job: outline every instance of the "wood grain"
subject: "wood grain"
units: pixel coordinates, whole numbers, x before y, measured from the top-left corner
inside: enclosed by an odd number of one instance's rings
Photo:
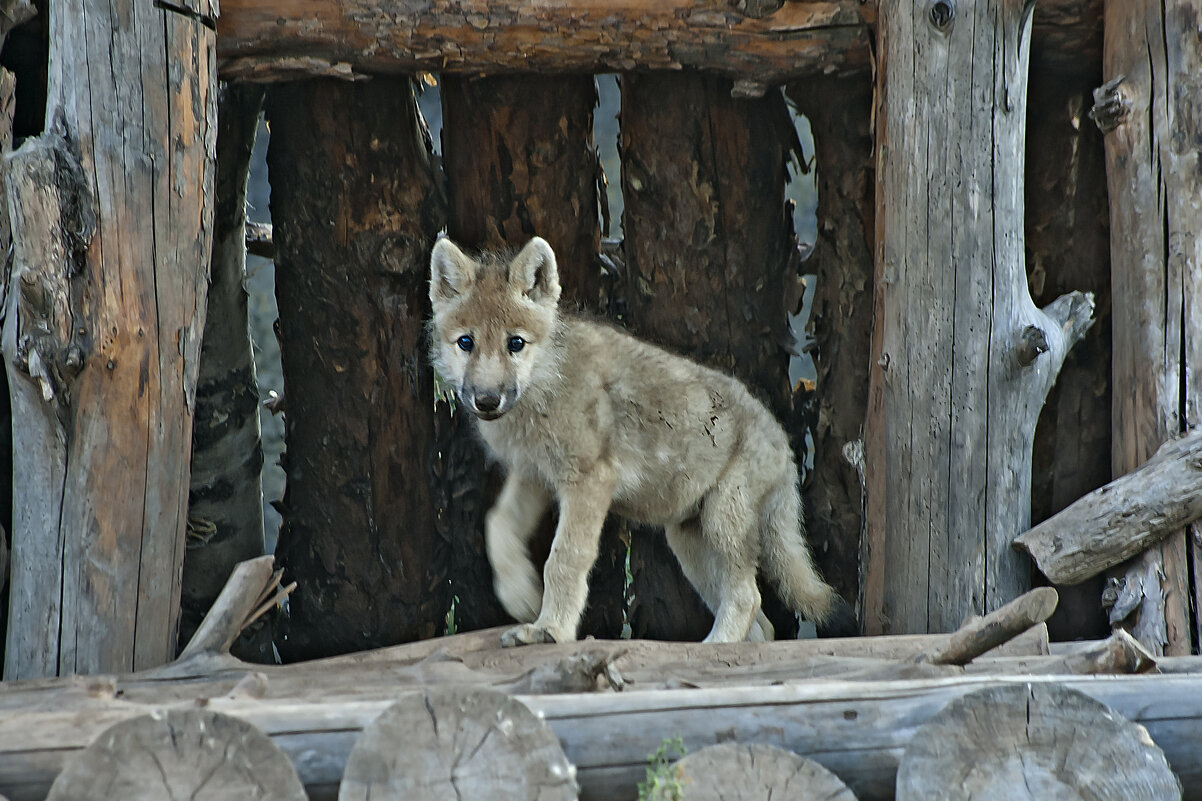
[[[707,747],[687,755],[671,767],[680,790],[680,801],[765,801],[782,794],[786,797],[802,799],[821,799],[825,801],[856,801],[855,797],[840,779],[817,763],[780,748],[762,744],[746,745],[730,743]],[[650,801],[674,801],[674,794],[650,795]]]

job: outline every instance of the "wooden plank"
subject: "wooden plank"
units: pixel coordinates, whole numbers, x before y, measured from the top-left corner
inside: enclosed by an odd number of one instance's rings
[[[730,77],[745,79],[748,91],[760,91],[791,76],[834,71],[866,71],[870,59],[865,27],[874,21],[875,5],[852,0],[791,0],[758,17],[722,0],[670,0],[653,4],[642,0],[554,0],[537,4],[406,0],[388,5],[367,0],[225,0],[218,22],[222,78],[272,81],[286,76],[323,75],[350,77],[359,74],[426,71],[439,73],[592,72],[710,68]]]
[[[1089,325],[1093,300],[1074,292],[1038,310],[1031,301],[1024,268],[1022,154],[1030,6],[1008,1],[949,6],[950,16],[928,15],[925,6],[888,1],[881,6],[876,147],[878,156],[876,279],[879,295],[879,350],[874,351],[870,413],[866,425],[868,513],[865,624],[867,633],[948,630],[969,615],[997,608],[1029,587],[1029,566],[1009,549],[1012,538],[1029,527],[1032,445],[1039,410],[1067,352]]]
[[[434,458],[433,373],[425,356],[425,324],[429,314],[427,268],[430,247],[446,216],[434,159],[409,78],[395,78],[350,85],[319,79],[271,88],[266,102],[272,133],[268,152],[282,361],[287,392],[287,482],[277,559],[289,580],[298,580],[304,588],[291,597],[289,625],[277,647],[286,660],[317,657],[433,636],[443,630],[450,603],[447,545],[437,534],[429,479]]]
[[[1114,332],[1113,363],[1115,392],[1112,468],[1115,475],[1126,474],[1145,462],[1162,442],[1201,423],[1202,383],[1196,366],[1202,358],[1202,306],[1198,302],[1202,278],[1202,184],[1197,167],[1197,149],[1183,145],[1202,132],[1202,107],[1194,100],[1202,90],[1202,47],[1196,35],[1202,4],[1193,0],[1167,2],[1107,3],[1104,85],[1095,95],[1094,115],[1104,130],[1110,195]],[[1111,611],[1115,623],[1137,605],[1139,614],[1129,622],[1132,632],[1155,653],[1188,654],[1196,625],[1191,619],[1189,574],[1197,569],[1183,529],[1137,559],[1118,578],[1130,600]]]
[[[35,151],[58,154],[52,187],[67,225],[58,254],[30,250],[15,274],[32,293],[9,319],[17,341],[50,319],[49,338],[40,337],[34,373],[43,399],[39,408],[22,407],[30,436],[15,455],[15,474],[45,485],[18,503],[36,502],[40,508],[17,510],[14,549],[22,567],[14,574],[15,616],[34,616],[10,630],[6,676],[142,668],[164,662],[174,653],[186,512],[192,417],[211,241],[215,108],[214,31],[193,17],[144,3],[125,8],[91,0],[70,0],[50,18],[50,60],[45,134],[29,142],[30,151],[14,159],[37,159]],[[39,297],[51,297],[50,313],[38,315]],[[42,592],[56,599],[48,605],[28,601]],[[29,188],[28,176],[15,174],[12,181]],[[47,231],[32,229],[19,235],[47,236]]]

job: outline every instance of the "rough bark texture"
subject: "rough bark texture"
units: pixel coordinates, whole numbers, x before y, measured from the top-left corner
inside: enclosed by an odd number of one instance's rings
[[[444,73],[569,72],[588,73],[640,69],[710,68],[745,81],[744,90],[755,92],[793,76],[867,67],[867,50],[850,45],[862,41],[876,7],[856,0],[778,2],[763,16],[741,10],[726,0],[609,1],[554,0],[538,4],[404,0],[387,4],[364,0],[234,0],[223,4],[219,25],[223,79],[273,80],[288,75],[316,74],[349,77],[357,73],[432,71]]]
[[[533,77],[445,78],[442,89],[444,112],[443,146],[450,207],[447,231],[453,240],[471,248],[522,247],[534,234],[545,238],[555,250],[563,287],[562,309],[600,312],[600,231],[598,215],[598,164],[592,136],[592,116],[597,97],[592,76],[552,78]],[[471,543],[456,542],[456,553],[467,558],[456,562],[452,574],[463,629],[493,625],[505,618],[493,594],[491,575],[483,550],[483,516],[498,486],[483,470],[483,453],[469,419],[455,420],[456,436],[472,439],[443,455],[469,459],[472,468],[465,471],[450,463],[444,469],[460,488],[465,480],[482,488],[459,497],[451,493],[451,504],[470,506],[450,513],[460,526],[449,535]],[[589,605],[579,633],[613,638],[621,634],[625,554],[618,520],[607,524],[597,565],[591,575]],[[535,561],[546,560],[556,518],[552,512],[531,547]]]
[[[943,17],[906,1],[881,5],[876,146],[878,155],[875,334],[865,461],[868,497],[865,627],[867,633],[948,630],[969,615],[997,608],[1029,587],[1029,562],[1010,548],[1011,539],[1029,527],[1032,447],[1038,413],[1068,350],[1089,325],[1092,300],[1074,292],[1038,310],[1030,298],[1024,269],[1022,168],[1030,7],[1016,0],[949,6],[954,13]]]
[[[1162,442],[1200,423],[1202,396],[1202,171],[1198,143],[1202,133],[1202,43],[1198,37],[1202,6],[1197,0],[1107,3],[1103,87],[1096,95],[1095,117],[1104,131],[1110,197],[1114,328],[1113,347],[1114,401],[1113,474],[1123,475],[1144,463]],[[1138,616],[1128,621],[1132,631],[1153,653],[1187,654],[1198,638],[1196,612],[1192,614],[1190,576],[1197,576],[1199,545],[1182,531],[1134,561],[1120,578],[1127,601],[1115,605],[1110,618],[1115,623],[1138,606]]]
[[[957,699],[917,729],[907,746],[898,769],[896,801],[969,801],[976,798],[1004,798],[1010,801],[1042,801],[1053,798],[1063,801],[1164,801],[1181,798],[1181,788],[1161,749],[1149,739],[1146,729],[1116,714],[1090,696],[1061,686],[1016,685],[986,689]]]
[[[818,242],[803,270],[816,272],[817,282],[809,323],[815,344],[817,419],[813,433],[814,469],[806,489],[807,533],[820,571],[842,596],[854,604],[860,596],[860,558],[863,523],[863,485],[859,469],[845,455],[844,448],[862,437],[867,402],[870,341],[873,270],[872,249],[874,177],[871,134],[872,84],[868,74],[842,79],[817,79],[790,85],[788,95],[809,119],[814,137],[818,190]]]
[[[350,86],[336,81],[305,82],[272,89],[267,101],[272,133],[269,156],[282,356],[287,402],[285,469],[288,477],[277,556],[289,579],[300,582],[279,648],[284,659],[304,658],[433,636],[440,631],[450,604],[446,547],[436,536],[429,484],[433,445],[433,377],[426,358],[424,326],[428,312],[427,265],[430,244],[444,220],[429,138],[416,107],[411,81],[382,79]]]
[[[0,676],[4,675],[2,669],[9,608],[8,592],[13,502],[13,416],[8,384],[7,363],[0,359]],[[12,147],[16,98],[14,74],[5,69],[0,69],[0,154],[7,154]],[[0,186],[0,248],[6,254],[12,245],[11,224],[7,212],[6,188]],[[10,267],[0,271],[0,327],[6,306],[5,298],[11,278]]]
[[[796,243],[784,199],[787,157],[797,138],[780,93],[756,100],[733,100],[726,79],[693,75],[660,73],[622,77],[621,134],[628,324],[636,334],[739,377],[782,421],[792,418],[787,349],[793,343],[787,315],[799,276]],[[642,529],[631,538],[634,601],[629,616],[634,636],[661,639],[695,639],[707,634],[711,620],[661,536]],[[792,615],[780,613],[765,603],[779,636],[792,636]]]
[[[1025,225],[1028,281],[1037,306],[1075,288],[1095,293],[1095,323],[1069,355],[1041,413],[1035,435],[1032,489],[1032,522],[1038,523],[1110,480],[1111,374],[1110,255],[1103,137],[1087,117],[1092,91],[1100,82],[1101,0],[1082,0],[1082,25],[1094,26],[1078,33],[1093,38],[1092,29],[1097,28],[1097,47],[1068,60],[1057,32],[1065,32],[1039,12],[1046,4],[1037,2],[1032,40],[1027,141],[1038,145],[1026,149]],[[1109,628],[1100,604],[1102,577],[1061,589],[1061,602],[1049,624],[1054,640],[1103,636]],[[1079,38],[1072,41],[1076,48],[1084,44]]]
[[[249,85],[225,85],[219,96],[213,256],[196,400],[186,546],[182,584],[180,642],[185,644],[239,562],[264,554],[261,470],[263,461],[260,437],[257,378],[248,321],[245,264],[246,185],[264,89]],[[258,662],[271,658],[271,633],[257,636]]]
[[[210,251],[216,105],[213,12],[204,2],[183,13],[172,5],[67,0],[50,16],[50,65],[45,132],[8,158],[9,205],[16,249],[4,334],[17,432],[12,600],[5,677],[124,670],[160,664],[174,653],[184,541],[192,418]]]

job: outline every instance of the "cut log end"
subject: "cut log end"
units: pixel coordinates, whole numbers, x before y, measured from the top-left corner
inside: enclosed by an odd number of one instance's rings
[[[363,733],[352,749],[338,796],[339,801],[440,801],[447,798],[503,798],[515,801],[573,801],[577,798],[576,773],[548,725],[521,703],[500,692],[489,690],[439,689],[406,696],[384,711]]]
[[[220,799],[231,798],[255,798],[264,801],[305,801],[306,794],[288,757],[264,734],[247,722],[208,710],[192,709],[140,716],[112,726],[68,764],[55,781],[47,797],[48,801],[97,801],[120,798],[124,801],[156,801],[167,798]]]
[[[652,792],[648,797],[653,801],[665,801],[671,798],[680,798],[684,801],[720,801],[724,799],[754,799],[779,797],[794,798],[819,798],[831,801],[856,801],[856,797],[840,778],[816,762],[780,748],[764,745],[744,745],[731,743],[707,747],[685,757],[674,765],[665,783],[665,791],[658,794]]]
[[[1181,798],[1181,788],[1164,755],[1141,726],[1126,719],[1082,693],[1056,685],[1019,684],[986,689],[957,699],[918,729],[904,752],[897,775],[897,801],[966,801],[971,798],[1046,799],[1113,801],[1163,801]]]

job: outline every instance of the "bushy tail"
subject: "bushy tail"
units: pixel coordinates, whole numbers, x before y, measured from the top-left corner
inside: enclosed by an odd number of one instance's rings
[[[822,580],[815,569],[809,548],[803,537],[803,525],[800,496],[794,483],[784,483],[770,494],[762,512],[761,546],[765,571],[777,586],[784,602],[820,628],[832,617],[840,600],[832,588]]]

